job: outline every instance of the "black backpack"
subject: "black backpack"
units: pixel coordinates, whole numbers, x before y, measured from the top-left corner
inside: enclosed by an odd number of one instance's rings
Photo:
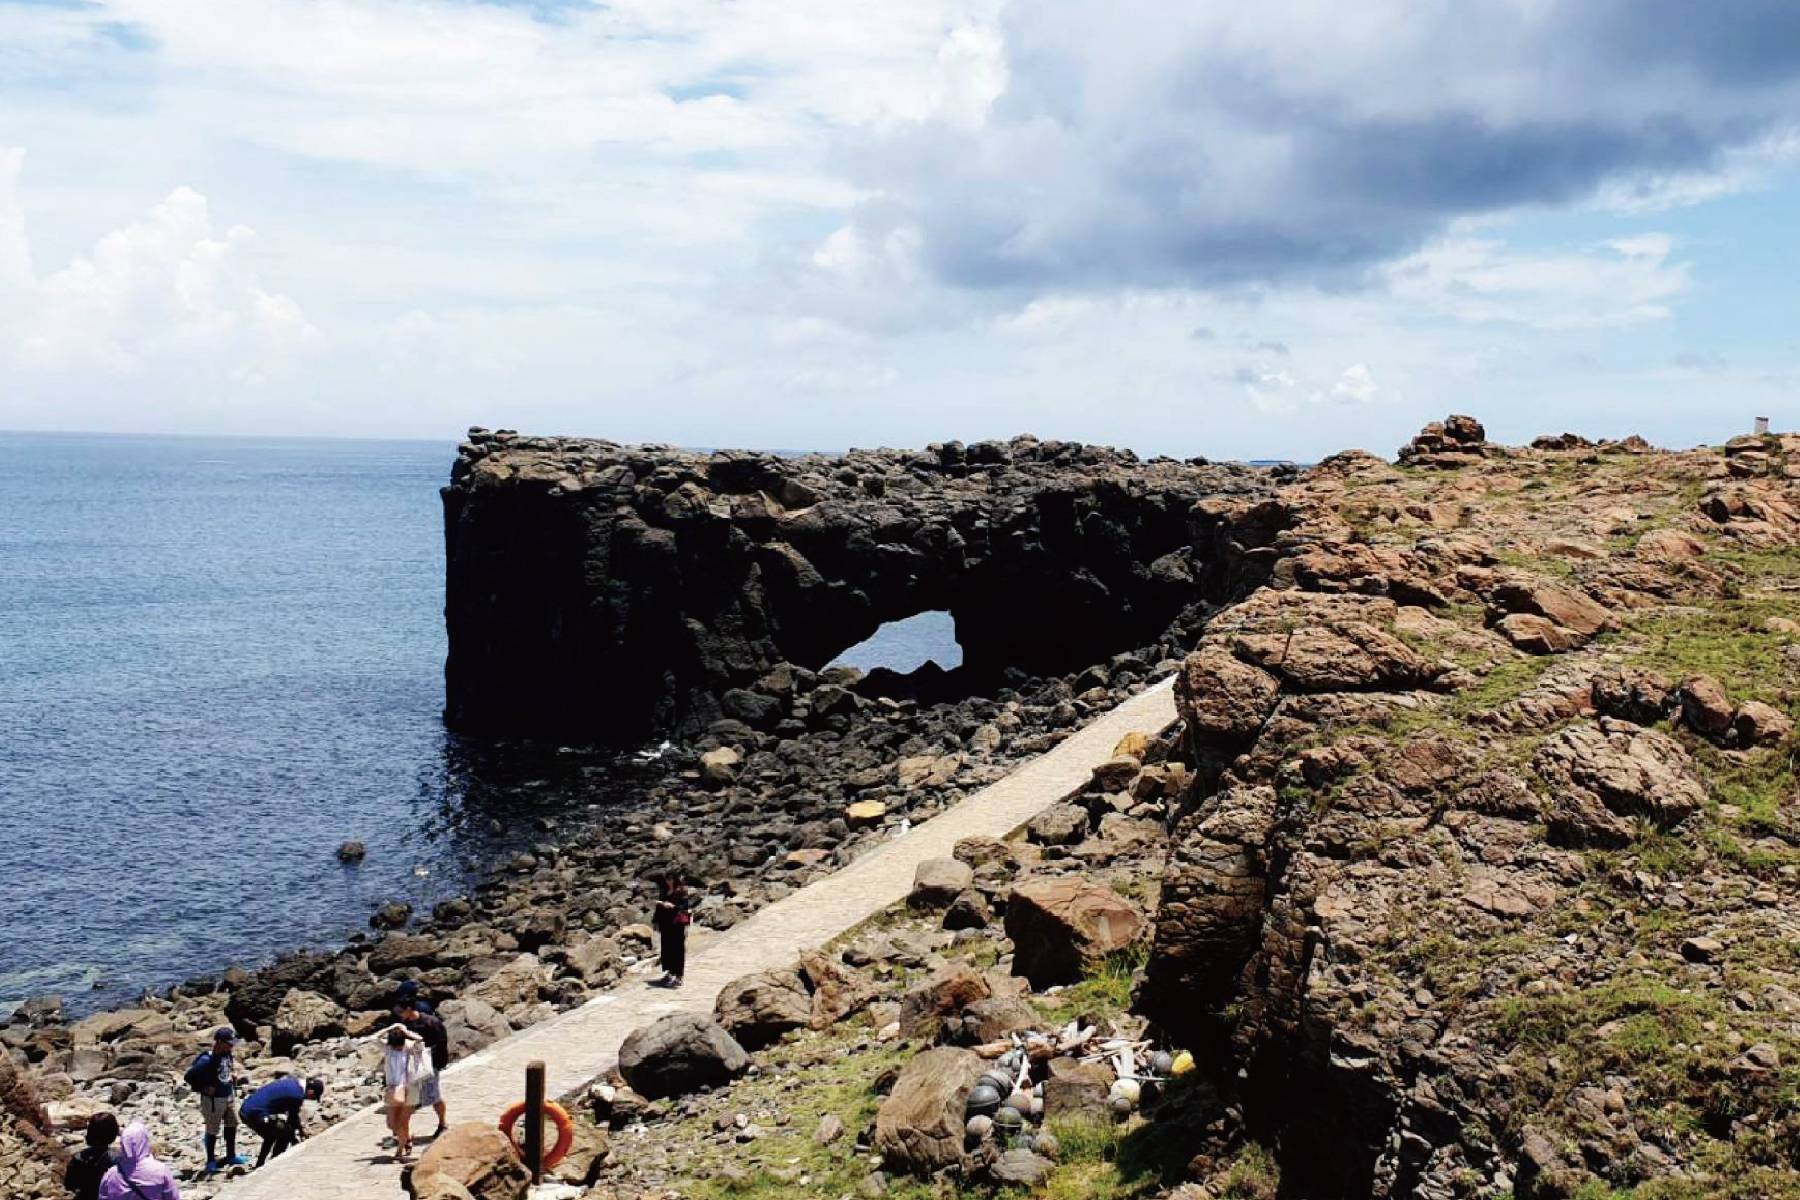
[[[183,1077],[188,1086],[197,1093],[207,1096],[218,1081],[218,1066],[209,1051],[200,1055],[185,1073]]]

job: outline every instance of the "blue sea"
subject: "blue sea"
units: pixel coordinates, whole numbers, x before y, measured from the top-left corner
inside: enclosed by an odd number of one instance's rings
[[[438,494],[455,452],[451,443],[0,433],[0,1013],[30,994],[61,993],[76,1012],[298,947],[339,943],[390,898],[423,906],[459,890],[499,855],[594,815],[621,792],[621,764],[551,746],[487,746],[461,741],[442,729],[443,535]],[[887,628],[842,661],[907,669],[930,656],[951,667],[960,659],[947,614],[925,614]],[[333,853],[348,838],[367,844],[365,863],[346,869]]]
[[[28,994],[62,993],[77,1010],[304,945],[331,943],[364,926],[370,910],[393,897],[425,904],[454,890],[501,848],[529,839],[541,772],[448,737],[441,726],[443,538],[438,494],[455,450],[447,443],[0,434],[0,975],[0,1010]],[[345,869],[333,853],[346,838],[367,843],[366,863]]]

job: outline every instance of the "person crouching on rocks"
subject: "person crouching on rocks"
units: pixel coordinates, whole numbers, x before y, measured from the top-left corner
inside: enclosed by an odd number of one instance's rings
[[[120,1140],[120,1151],[116,1162],[106,1173],[100,1184],[98,1194],[99,1200],[180,1200],[180,1191],[172,1174],[166,1166],[153,1156],[151,1134],[142,1122],[134,1121],[125,1130]]]
[[[383,1056],[384,1096],[388,1127],[396,1142],[396,1161],[404,1163],[411,1160],[412,1142],[410,1124],[413,1110],[419,1105],[423,1081],[434,1073],[424,1039],[401,1025],[393,1025],[385,1034],[386,1047]]]
[[[418,1082],[418,1093],[413,1102],[414,1110],[432,1107],[437,1115],[437,1128],[430,1137],[434,1139],[442,1134],[447,1126],[446,1106],[441,1093],[442,1072],[449,1062],[448,1033],[443,1021],[416,999],[401,1000],[396,1012],[405,1028],[422,1039],[429,1053],[432,1073]]]
[[[76,1200],[97,1200],[102,1180],[118,1159],[113,1146],[119,1137],[120,1129],[116,1116],[110,1112],[98,1112],[91,1117],[85,1130],[85,1146],[70,1161],[65,1171],[64,1186]]]
[[[184,1075],[184,1080],[198,1095],[205,1130],[206,1170],[209,1175],[227,1167],[245,1165],[245,1160],[237,1154],[236,1145],[239,1122],[235,1101],[237,1082],[233,1052],[237,1038],[235,1031],[227,1026],[215,1030],[211,1048],[198,1056]],[[217,1153],[219,1135],[222,1129],[224,1135],[226,1156],[222,1161]]]
[[[263,1140],[256,1165],[261,1168],[271,1156],[278,1156],[306,1136],[301,1117],[304,1102],[309,1099],[318,1102],[326,1090],[322,1079],[312,1078],[302,1084],[298,1078],[286,1075],[253,1091],[240,1107],[240,1118]]]
[[[659,954],[664,976],[655,986],[680,988],[685,971],[685,943],[691,916],[688,892],[679,872],[671,871],[661,879],[659,896],[655,908],[655,922],[659,935]]]

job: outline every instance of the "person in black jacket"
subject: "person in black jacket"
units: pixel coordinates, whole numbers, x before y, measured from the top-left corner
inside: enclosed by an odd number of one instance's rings
[[[685,946],[688,927],[691,923],[690,901],[686,886],[678,871],[670,871],[661,879],[659,896],[655,909],[655,924],[659,934],[660,963],[666,974],[655,986],[680,988],[685,970]]]
[[[110,1112],[99,1112],[90,1119],[85,1134],[86,1145],[70,1161],[65,1171],[64,1186],[76,1200],[97,1200],[101,1181],[117,1159],[113,1146],[119,1137],[120,1127],[116,1116]]]
[[[396,1014],[406,1028],[423,1039],[431,1056],[434,1074],[420,1083],[420,1091],[415,1108],[433,1107],[439,1124],[431,1137],[435,1138],[443,1133],[447,1125],[446,1106],[441,1093],[441,1076],[450,1059],[446,1025],[438,1016],[421,1006],[422,1002],[415,999],[403,999],[396,1008]]]

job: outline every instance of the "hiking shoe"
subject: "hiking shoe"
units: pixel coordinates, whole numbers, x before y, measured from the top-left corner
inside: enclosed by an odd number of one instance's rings
[[[211,1175],[218,1173],[225,1165],[222,1161],[214,1159],[208,1159],[207,1163],[204,1169],[204,1174]]]
[[[223,1165],[227,1167],[236,1167],[249,1165],[249,1160],[243,1156],[234,1154],[223,1161]]]

